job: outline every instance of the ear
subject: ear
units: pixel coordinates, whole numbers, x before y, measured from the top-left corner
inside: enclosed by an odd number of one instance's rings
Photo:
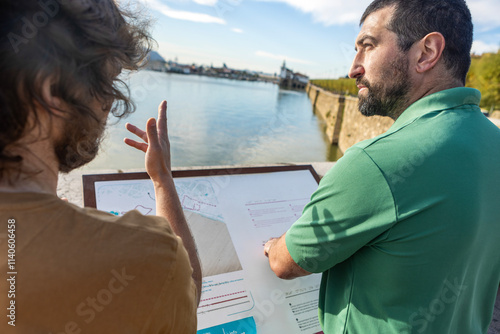
[[[53,80],[52,78],[48,78],[43,82],[41,90],[42,96],[42,97],[45,102],[49,107],[52,113],[56,114],[57,115],[62,115],[61,109],[63,105],[62,101],[59,97],[54,94],[53,85]]]
[[[427,35],[422,39],[418,43],[418,53],[417,58],[416,69],[418,73],[423,73],[430,70],[435,67],[438,62],[441,58],[443,51],[445,47],[445,38],[441,33],[437,32],[432,32]]]

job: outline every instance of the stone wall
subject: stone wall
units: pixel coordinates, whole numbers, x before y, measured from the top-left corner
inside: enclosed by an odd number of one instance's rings
[[[340,150],[343,152],[353,145],[363,140],[372,138],[385,132],[393,124],[393,120],[387,117],[374,116],[372,117],[366,117],[360,114],[357,107],[358,103],[358,98],[352,97],[346,97],[326,91],[319,87],[309,84],[306,89],[312,103],[314,112],[317,116],[325,122],[325,131],[329,139],[332,144],[338,144]]]
[[[342,111],[344,107],[344,98],[327,91],[319,87],[308,84],[307,91],[313,106],[313,112],[321,119],[325,122],[325,132],[331,144],[338,144],[340,134],[340,130],[342,122]]]
[[[387,131],[394,122],[391,118],[387,117],[375,116],[367,117],[361,114],[358,109],[358,97],[346,97],[345,106],[343,114],[343,119],[339,142],[338,144],[341,151],[344,152],[350,147],[359,142],[368,139],[373,138]]]

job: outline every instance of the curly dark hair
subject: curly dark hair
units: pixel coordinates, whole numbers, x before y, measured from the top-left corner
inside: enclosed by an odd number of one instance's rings
[[[443,53],[443,59],[446,66],[454,76],[465,84],[466,76],[471,64],[471,58],[470,54],[473,40],[473,25],[470,10],[464,0],[375,0],[367,8],[361,19],[360,24],[372,13],[386,7],[395,6],[395,12],[387,28],[398,35],[398,44],[400,49],[405,52],[409,50],[414,43],[432,32],[439,32],[444,36],[446,43]]]
[[[73,169],[91,160],[96,155],[99,139],[95,136],[103,130],[101,110],[91,109],[96,101],[102,105],[103,112],[111,109],[113,116],[120,117],[134,111],[135,107],[130,99],[127,85],[117,77],[122,69],[137,70],[154,43],[148,32],[149,24],[148,19],[139,19],[140,13],[135,14],[129,9],[121,8],[112,0],[1,0],[0,5],[0,116],[0,181],[8,170],[21,166],[22,159],[21,155],[9,153],[11,147],[15,147],[21,138],[39,124],[36,109],[41,107],[48,111],[52,118],[56,115],[51,110],[59,110],[72,128],[65,130],[66,140],[70,141],[65,153],[56,152],[63,172]],[[49,79],[51,95],[59,98],[64,104],[63,108],[50,105],[44,98],[42,88]]]

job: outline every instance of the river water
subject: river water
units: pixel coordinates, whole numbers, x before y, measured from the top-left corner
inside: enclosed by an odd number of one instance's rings
[[[143,128],[148,118],[157,116],[157,106],[164,98],[168,103],[168,123],[172,157],[172,165],[176,167],[201,166],[267,164],[295,162],[312,162],[335,161],[338,156],[338,148],[329,144],[323,130],[324,124],[313,114],[311,103],[305,92],[283,90],[273,83],[240,81],[191,75],[170,74],[148,71],[140,71],[126,78],[138,110],[125,119],[117,122],[116,118],[110,117],[108,128],[99,156],[83,169],[129,169],[144,168],[144,154],[123,144],[123,138],[129,135],[125,128],[125,123],[129,122]]]

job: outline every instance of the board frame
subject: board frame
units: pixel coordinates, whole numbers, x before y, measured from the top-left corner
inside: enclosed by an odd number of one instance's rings
[[[172,176],[175,178],[197,177],[216,176],[238,175],[247,174],[256,174],[280,172],[293,171],[308,170],[319,185],[320,178],[314,169],[312,165],[288,165],[286,166],[275,166],[253,167],[240,167],[205,169],[181,170],[176,170],[172,171]],[[133,172],[131,173],[119,173],[97,174],[88,174],[82,175],[83,191],[84,207],[91,207],[96,208],[95,182],[108,181],[136,180],[149,179],[149,175],[145,172]]]

